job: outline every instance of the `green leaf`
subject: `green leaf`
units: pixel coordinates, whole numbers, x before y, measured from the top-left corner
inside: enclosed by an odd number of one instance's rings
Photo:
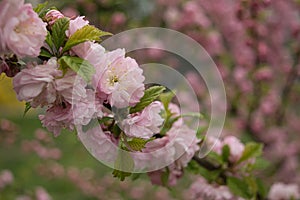
[[[256,180],[257,190],[258,188],[258,193],[261,198],[259,199],[265,199],[268,193],[266,186],[264,184],[261,179],[257,178]]]
[[[242,155],[240,159],[238,160],[237,164],[241,163],[251,158],[257,157],[261,155],[262,153],[263,145],[261,144],[256,143],[252,142],[251,143],[247,143],[244,150]]]
[[[48,4],[48,2],[43,2],[45,3],[39,4],[33,9],[36,13],[37,13],[41,12],[44,8],[45,10],[45,8]]]
[[[54,45],[56,49],[56,51],[59,51],[59,48],[63,46],[63,45],[66,40],[66,30],[68,30],[69,26],[69,24],[70,20],[68,18],[64,17],[64,18],[57,19],[52,28],[52,37]]]
[[[53,50],[55,46],[54,47],[53,39],[49,31],[47,33],[46,40],[45,40],[47,44],[51,50],[50,54],[51,52],[53,55],[54,51]]]
[[[141,111],[155,100],[160,96],[165,89],[165,87],[161,86],[155,86],[151,87],[146,90],[145,91],[144,95],[141,99],[140,102],[130,109],[130,113],[133,113]]]
[[[169,104],[174,97],[175,96],[175,92],[170,91],[168,92],[162,93],[159,97],[160,101],[163,103],[165,110],[169,110],[168,108]]]
[[[86,82],[90,82],[92,78],[92,77],[95,73],[95,68],[87,61],[83,59],[78,57],[64,56],[58,60],[58,61],[62,68],[68,67],[70,68],[83,78]]]
[[[131,149],[135,151],[142,151],[142,150],[145,146],[147,142],[151,141],[153,139],[148,140],[150,139],[136,138],[129,138],[131,139],[127,139],[127,143],[130,148]]]
[[[166,116],[165,121],[162,128],[161,127],[160,135],[164,135],[171,129],[173,125],[180,117],[181,116],[179,116],[172,118],[171,115],[167,115],[167,118]]]
[[[47,1],[41,4],[38,4],[33,10],[40,16],[38,17],[43,17],[44,14],[46,14],[47,10],[46,6],[47,7],[48,6],[48,2]]]
[[[207,130],[207,127],[205,126],[202,127],[199,127],[197,130],[196,137],[199,139],[204,139],[205,137],[206,136],[202,134]]]
[[[230,154],[230,147],[228,145],[224,145],[222,149],[222,159],[224,162],[228,162]]]
[[[24,114],[23,112],[23,117],[25,117],[26,113],[32,108],[30,102],[26,102],[25,105]]]
[[[253,169],[256,170],[264,170],[269,167],[270,167],[271,163],[267,160],[259,157],[258,159],[257,157],[255,164],[254,162]]]
[[[46,58],[51,58],[52,56],[52,55],[46,48],[42,47],[41,50],[40,55],[38,56]]]
[[[111,132],[117,137],[119,137],[122,132],[122,131],[118,125],[119,124],[114,124],[114,126],[112,128]]]
[[[221,170],[220,169],[216,170],[208,170],[201,166],[200,169],[200,174],[208,180],[208,182],[212,182],[216,180],[217,180],[217,179],[220,175],[221,174]]]
[[[256,179],[252,176],[248,176],[243,179],[246,181],[246,182],[248,186],[248,190],[250,193],[252,197],[257,195],[257,191],[258,191]]]
[[[246,182],[246,181],[238,179],[239,178],[233,177],[227,177],[227,185],[233,194],[234,194],[241,197],[248,199],[250,199],[252,195],[251,194],[249,191],[249,188]]]
[[[219,177],[222,172],[222,170],[220,169],[215,170],[209,171],[209,177],[211,178],[207,179],[212,182],[212,181],[216,181],[218,177]]]
[[[224,157],[220,155],[215,152],[211,151],[207,156],[208,159],[214,163],[216,163],[218,165],[222,165],[224,163],[223,158]]]
[[[105,123],[114,119],[114,118],[106,116],[104,117],[103,117],[97,121],[100,123]]]
[[[191,160],[188,164],[187,168],[186,169],[190,172],[194,174],[200,174],[199,164],[194,160]]]
[[[209,170],[202,166],[194,160],[192,160],[188,163],[187,170],[193,173],[194,174],[200,175],[204,177],[207,181],[211,182],[217,180],[218,178],[222,172],[222,170],[220,169],[213,170]]]
[[[131,175],[131,173],[127,172],[125,172],[114,169],[113,173],[112,171],[113,177],[119,178],[117,179],[120,179],[120,181],[124,181],[126,177],[132,176]]]
[[[105,36],[112,35],[111,33],[105,32],[100,30],[95,27],[90,25],[87,25],[82,28],[76,31],[69,39],[66,43],[65,47],[64,47],[62,52],[65,52],[71,49],[72,47],[84,42],[89,41],[101,41],[100,37]]]

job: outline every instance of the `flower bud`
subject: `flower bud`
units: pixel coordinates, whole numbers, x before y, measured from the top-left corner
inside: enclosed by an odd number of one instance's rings
[[[56,10],[51,10],[47,12],[45,18],[47,22],[51,27],[56,21],[57,20],[64,17],[64,15],[60,12]]]

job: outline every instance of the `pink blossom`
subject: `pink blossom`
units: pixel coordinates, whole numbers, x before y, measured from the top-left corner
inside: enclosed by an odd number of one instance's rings
[[[123,108],[128,106],[132,106],[139,102],[144,93],[144,86],[143,82],[145,78],[142,74],[143,70],[139,67],[135,60],[129,57],[125,57],[125,50],[118,49],[114,51],[109,53],[108,54],[107,67],[102,76],[103,77],[96,77],[100,82],[96,81],[98,87],[99,93],[104,93],[108,95],[108,102],[113,106],[119,108]],[[101,67],[100,71],[104,70],[102,65],[97,67]],[[97,71],[100,69],[95,69]],[[97,72],[96,75],[99,73]]]
[[[211,147],[212,151],[213,151],[219,154],[223,153],[222,152],[222,150],[223,146],[221,142],[218,138],[212,137],[207,137],[206,141],[207,143],[207,145],[210,150]]]
[[[230,155],[229,159],[231,162],[235,162],[239,160],[240,156],[241,157],[245,147],[243,143],[241,143],[239,139],[233,136],[226,136],[222,143],[224,145],[228,145],[230,149]]]
[[[39,117],[42,122],[43,126],[47,128],[51,132],[53,132],[55,136],[58,136],[63,128],[66,128],[70,130],[73,130],[75,126],[80,125],[86,125],[94,118],[101,117],[103,116],[102,109],[102,104],[96,100],[93,90],[86,90],[86,96],[77,101],[72,104],[65,101],[61,102],[61,104],[57,104],[51,107],[46,111],[45,115],[40,115]]]
[[[179,106],[173,103],[170,103],[168,107],[168,108],[171,112],[173,115],[171,116],[175,117],[179,117],[181,114],[180,108],[178,107]],[[179,118],[178,120],[173,123],[173,127],[179,127],[183,125],[183,123],[184,123],[182,118]]]
[[[113,14],[111,21],[113,25],[118,25],[116,26],[123,25],[126,21],[126,15],[125,17],[124,13],[120,12],[117,12]]]
[[[207,17],[204,13],[202,9],[197,3],[196,1],[190,1],[185,4],[183,10],[184,8],[185,19],[189,19],[191,21],[187,23],[196,23],[194,24],[202,27],[207,28],[211,25],[211,23]]]
[[[275,113],[277,109],[280,104],[280,95],[276,90],[272,90],[262,98],[262,101],[260,107],[259,107],[262,113],[266,116],[274,114],[274,111]]]
[[[265,67],[262,68],[258,70],[257,71],[254,76],[256,76],[254,77],[258,80],[270,81],[271,80],[273,76],[273,72],[271,68]]]
[[[40,141],[47,143],[50,143],[48,142],[52,141],[52,139],[47,132],[42,129],[37,129],[35,132],[35,138]]]
[[[163,123],[164,119],[160,116],[161,108],[162,110],[162,105],[160,102],[156,101],[147,106],[142,112],[138,113],[130,114],[122,123],[126,135],[130,137],[149,138],[160,131],[160,127]]]
[[[223,147],[226,145],[228,145],[230,149],[230,155],[229,159],[231,162],[235,162],[238,161],[241,156],[243,152],[245,147],[243,143],[241,143],[239,139],[233,136],[226,136],[223,141],[221,141],[217,138],[213,137],[207,137],[206,141],[209,149],[212,148],[212,151],[217,152],[215,153],[221,154],[222,152]]]
[[[154,199],[158,199],[169,200],[173,200],[173,198],[171,197],[169,192],[167,188],[161,187],[159,188],[157,188],[156,192],[155,190],[155,194]]]
[[[188,163],[192,158],[194,156],[195,152],[199,150],[199,146],[197,144],[200,140],[197,139],[194,131],[183,125],[184,126],[178,127],[174,127],[170,129],[165,137],[157,139],[147,143],[143,152],[151,152],[152,157],[149,157],[148,165],[154,166],[160,166],[160,168],[162,164],[170,163],[167,167],[169,172],[168,183],[171,186],[176,185],[177,181],[183,174],[183,167],[186,167]],[[150,178],[152,183],[158,185],[163,185],[162,178],[163,174],[166,173],[166,168],[165,168],[154,171],[147,173]]]
[[[217,55],[222,54],[220,53],[224,51],[223,43],[222,42],[222,38],[220,33],[216,31],[210,31],[207,36],[207,43],[208,43],[206,47],[207,51],[213,56],[213,55]]]
[[[170,138],[168,137],[163,137],[161,138],[157,138],[147,143],[142,151],[142,153],[135,153],[134,156],[135,164],[137,169],[141,169],[144,170],[145,168],[150,170],[151,171],[155,170],[156,169],[160,169],[173,162],[174,162],[175,150],[170,142]]]
[[[68,17],[72,18],[80,14],[78,12],[76,9],[69,7],[67,7],[63,9],[62,12],[66,17]]]
[[[45,115],[39,115],[39,119],[41,120],[43,126],[47,128],[48,131],[53,132],[54,136],[58,136],[63,128],[66,128],[70,130],[74,130],[73,115],[71,108],[72,107],[71,105],[67,103],[63,103],[63,105],[55,105],[51,107],[46,111]]]
[[[13,81],[14,89],[17,95],[18,100],[21,101],[31,102],[32,107],[36,107],[40,105],[43,106],[54,103],[56,99],[56,92],[54,82],[55,77],[62,76],[62,72],[58,68],[56,59],[53,58],[43,65],[38,65],[34,67],[28,65],[26,69],[23,70],[14,77]]]
[[[0,42],[0,55],[4,54],[9,52],[6,42],[3,35],[3,30],[7,22],[7,19],[10,19],[14,17],[20,9],[24,4],[24,0],[4,0],[0,2]]]
[[[72,20],[70,20],[69,28],[66,32],[66,34],[69,38],[72,35],[78,30],[89,24],[89,21],[85,20],[84,17],[85,16],[78,16],[78,17]]]
[[[1,51],[6,49],[10,50],[18,56],[21,57],[29,56],[34,57],[38,56],[40,52],[40,49],[44,43],[47,34],[46,25],[33,10],[31,4],[24,4],[24,1],[17,1],[3,0],[0,5],[0,22],[1,20],[0,27]]]
[[[130,195],[131,199],[136,199],[134,200],[143,199],[144,194],[147,192],[146,189],[146,187],[133,187],[130,191]]]
[[[91,65],[97,66],[97,68],[101,68],[101,67],[105,68],[103,67],[105,66],[101,66],[103,62],[105,51],[105,50],[100,44],[88,41],[80,44],[72,48],[72,51],[78,56],[90,62]]]
[[[14,177],[11,171],[7,170],[3,170],[2,172],[1,170],[0,177],[0,189],[3,188],[8,185],[12,184],[13,180],[14,182]]]
[[[18,74],[14,78],[13,82],[15,91],[17,95],[18,100],[22,101],[31,102],[31,107],[36,107],[40,106],[42,107],[47,105],[60,104],[65,101],[71,104],[78,101],[83,98],[86,98],[86,90],[85,88],[87,84],[84,80],[73,71],[68,69],[64,76],[63,75],[62,71],[58,69],[58,64],[55,58],[51,58],[48,62],[43,65],[32,66],[28,65],[27,68],[23,70]]]
[[[79,125],[86,125],[94,118],[99,118],[103,116],[102,109],[102,104],[95,98],[95,94],[92,90],[88,90],[86,91],[87,95],[86,98],[81,99],[80,101],[73,104],[72,107],[73,116],[74,120],[74,124]]]
[[[199,96],[204,93],[204,84],[202,83],[200,78],[197,73],[192,72],[188,72],[185,76],[186,76],[186,78],[193,89],[198,96],[199,94]]]
[[[164,170],[160,169],[167,166],[170,170],[174,170],[174,175],[171,182],[177,182],[173,179],[180,177],[179,171],[182,171],[183,167],[186,167],[188,163],[192,158],[194,156],[195,152],[199,150],[198,144],[197,143],[201,140],[197,140],[195,131],[194,131],[183,125],[180,127],[172,127],[167,133],[165,137],[155,139],[155,140],[148,142],[143,150],[143,153],[134,153],[134,159],[138,169],[146,169],[150,171]]]
[[[171,186],[173,186],[177,184],[177,180],[181,178],[183,174],[183,169],[180,168],[174,163],[168,166],[169,172],[168,184]]]
[[[64,18],[64,15],[62,13],[57,10],[51,10],[47,12],[45,18],[47,22],[48,22],[50,26],[54,24],[56,21],[57,20],[61,18]]]
[[[179,169],[173,164],[169,166],[168,165],[168,169],[164,169],[151,172],[149,172],[147,173],[150,179],[152,184],[159,185],[169,184],[167,185],[169,186],[173,186],[177,184],[177,181],[183,174],[182,170]],[[168,181],[167,183],[163,183],[163,178],[164,173],[167,173],[166,170],[169,170],[169,173],[167,181]]]
[[[115,60],[124,55],[123,50],[119,49],[110,52],[104,53],[105,50],[101,48],[102,46],[89,45],[91,46],[90,50],[91,48],[91,50],[89,54],[80,54],[81,57],[81,55],[95,66],[96,72],[94,76],[93,75],[92,83],[93,87],[97,90],[98,94],[99,97],[107,99],[108,95],[99,89],[101,84],[101,79],[104,73],[114,60]],[[87,45],[84,47],[88,47]],[[94,48],[91,47],[96,47]]]
[[[203,177],[199,178],[193,183],[188,191],[188,199],[193,200],[200,200],[204,199],[217,200],[237,200],[241,198],[236,198],[232,195],[227,186],[222,186],[210,184],[203,178],[201,178]]]
[[[184,125],[180,126],[182,127],[173,127],[167,132],[167,136],[170,137],[170,140],[173,145],[175,149],[175,158],[173,158],[178,160],[176,162],[179,168],[180,169],[187,166],[188,162],[191,160],[195,153],[195,152],[199,150],[199,148],[198,144],[200,141],[196,136],[196,132],[193,130]]]
[[[107,54],[105,53],[105,49],[99,44],[92,42],[88,41],[80,44],[72,48],[72,51],[78,56],[86,60],[91,64],[93,65],[96,70],[95,74],[92,78],[92,84],[96,90],[99,81],[107,67],[107,61],[109,57],[110,56],[107,56],[112,54]],[[103,101],[107,99],[107,95],[103,93],[98,91],[97,95],[99,99]]]
[[[157,2],[159,5],[170,6],[174,6],[180,2],[182,1],[178,0],[157,0]]]
[[[87,86],[87,83],[79,76],[74,71],[70,70],[68,70],[64,76],[63,78],[59,78],[55,79],[55,88],[57,92],[58,98],[63,97],[64,100],[71,104],[74,104],[83,98],[86,98],[86,91],[85,87]]]
[[[37,187],[35,191],[36,199],[37,200],[49,200],[53,199],[51,197],[46,190],[42,187]]]
[[[170,186],[174,186],[176,185],[178,180],[183,176],[183,170],[179,168],[177,168],[179,167],[175,165],[177,164],[170,164],[172,165],[168,166],[168,168],[170,172],[169,171],[168,184]]]
[[[5,18],[3,17],[7,17],[7,19],[11,18],[18,13],[18,12],[22,7],[24,4],[24,0],[2,0],[0,4],[0,18],[3,19]],[[4,25],[5,27],[5,22],[6,21],[2,20],[0,22],[0,26],[2,29]]]
[[[158,171],[148,172],[148,175],[152,184],[159,185],[163,185],[162,178],[164,172],[161,170],[156,170]]]
[[[167,9],[164,14],[164,18],[168,24],[172,27],[175,27],[177,23],[180,18],[181,17],[180,12],[177,8],[173,7],[171,7]]]
[[[268,199],[273,200],[285,200],[294,199],[298,199],[300,198],[299,187],[295,184],[290,184],[277,183],[273,184],[268,195]]]

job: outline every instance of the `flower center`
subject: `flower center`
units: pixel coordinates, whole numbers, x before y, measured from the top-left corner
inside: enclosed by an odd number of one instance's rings
[[[16,33],[20,33],[21,31],[19,26],[16,26],[14,29],[14,30]]]
[[[28,19],[28,20],[20,22],[19,24],[15,26],[14,31],[18,34],[20,33],[30,35],[34,35],[36,32],[36,28],[37,28],[34,23],[34,20],[32,19]]]
[[[110,77],[110,85],[113,85],[119,81],[118,77],[115,75],[114,75]]]

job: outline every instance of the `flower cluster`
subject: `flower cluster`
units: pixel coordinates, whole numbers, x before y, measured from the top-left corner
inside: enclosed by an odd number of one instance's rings
[[[1,6],[2,12],[11,14],[12,21],[18,21],[10,27],[10,19],[1,25],[1,45],[5,44],[1,49],[2,60],[3,72],[12,70],[14,66],[11,61],[11,53],[18,63],[19,71],[13,75],[13,85],[18,100],[26,102],[25,114],[30,108],[46,108],[45,113],[38,116],[44,126],[57,137],[63,129],[78,131],[79,138],[84,141],[82,132],[90,138],[88,146],[96,149],[94,154],[117,163],[118,151],[112,150],[118,146],[122,149],[133,153],[135,169],[143,170],[150,169],[154,172],[148,173],[153,183],[168,185],[174,185],[177,179],[182,176],[183,170],[188,164],[199,149],[196,132],[185,125],[181,116],[180,109],[177,105],[170,102],[174,96],[172,92],[164,92],[165,88],[161,86],[151,86],[146,89],[144,82],[145,78],[142,70],[134,59],[126,56],[124,48],[108,51],[100,45],[101,37],[111,34],[100,30],[93,26],[82,16],[71,18],[66,17],[57,10],[47,10],[44,4],[34,9],[28,4],[18,4],[19,11],[9,12],[16,5],[17,1],[2,1]],[[13,43],[7,38],[2,35],[12,28],[20,39]],[[19,62],[25,56],[38,57],[37,62]],[[122,180],[129,174],[115,169],[114,175]],[[158,101],[162,94],[170,97],[168,101]],[[162,176],[167,173],[168,182],[160,182]],[[159,166],[166,161],[168,165]]]
[[[290,184],[277,183],[273,184],[271,188],[269,193],[268,198],[273,200],[288,199],[299,199],[300,197],[299,187],[295,184]]]
[[[160,156],[160,158],[165,160],[170,159],[175,161],[165,168],[155,171],[149,172],[148,174],[150,177],[152,183],[159,185],[172,186],[176,185],[177,181],[183,174],[183,170],[188,164],[192,159],[195,154],[199,149],[199,146],[196,144],[201,141],[196,138],[195,134],[191,129],[184,125],[175,126],[169,130],[164,138],[155,140],[151,142],[147,143],[145,151],[153,151],[162,147],[163,146],[168,146],[169,148],[164,152],[159,155],[157,153],[153,153],[156,157]],[[162,177],[167,174],[168,179],[164,180]]]
[[[142,68],[138,64],[133,58],[127,57],[125,49],[119,49],[108,51],[100,44],[102,36],[110,36],[110,33],[102,31],[92,25],[82,16],[68,18],[56,9],[46,9],[46,4],[40,5],[34,9],[30,4],[26,4],[21,0],[3,0],[0,4],[0,73],[4,72],[8,76],[13,78],[13,85],[18,100],[26,102],[25,113],[32,108],[45,108],[45,113],[39,116],[42,125],[56,136],[60,135],[62,130],[77,131],[79,137],[83,144],[87,146],[94,156],[111,164],[116,168],[113,172],[113,176],[123,180],[133,172],[147,172],[152,183],[169,187],[175,185],[180,177],[188,170],[202,176],[192,187],[194,191],[193,199],[242,199],[262,199],[267,195],[257,188],[263,184],[261,180],[253,175],[259,156],[262,154],[263,145],[252,142],[245,145],[236,137],[228,136],[222,140],[204,136],[206,129],[192,130],[185,121],[179,106],[173,102],[174,93],[161,86],[146,86]],[[185,17],[178,17],[174,11],[165,13],[169,24],[177,24],[174,28],[179,29],[187,24],[205,27],[209,27],[213,24],[197,9],[202,7],[191,2],[184,4],[184,11]],[[27,148],[28,151],[36,152],[40,157],[57,159],[61,153],[53,149],[52,153],[37,143],[34,148]],[[289,194],[280,198],[299,198],[298,188],[293,186],[274,185],[269,195],[270,199],[275,199],[277,188],[288,188]],[[260,79],[270,79],[270,71],[262,69],[255,75]],[[199,158],[197,154],[201,148],[208,148],[212,150],[205,158]],[[240,65],[249,63],[247,59],[242,56],[234,54]],[[211,41],[217,43],[220,39],[218,34],[214,32],[210,36]],[[237,70],[235,75],[237,79],[244,76],[245,71]],[[223,50],[221,46],[215,46],[213,54],[216,55]],[[29,62],[23,57],[31,57],[36,58],[35,62]],[[271,112],[270,105],[264,105],[264,111]],[[214,9],[205,4],[201,4],[204,9]],[[264,46],[260,45],[260,50],[264,53]],[[244,54],[248,53],[249,48],[245,49]],[[248,91],[247,84],[243,89]],[[195,76],[189,79],[196,80]]]
[[[214,151],[220,155],[222,154],[222,151],[225,146],[228,146],[230,150],[229,161],[233,163],[237,162],[240,159],[245,148],[244,144],[235,137],[233,136],[227,136],[221,142],[219,139],[215,138],[208,138],[208,141],[213,145],[213,151]]]
[[[232,194],[227,186],[222,186],[209,184],[206,180],[202,178],[198,178],[191,186],[188,192],[187,200],[188,199],[205,199],[224,200],[242,200],[242,198],[236,197]]]
[[[18,100],[27,102],[29,106],[34,108],[41,107],[47,107],[46,115],[40,115],[40,119],[45,127],[56,135],[59,135],[62,128],[66,128],[73,131],[76,125],[87,125],[93,118],[101,118],[103,115],[103,103],[107,103],[112,107],[123,108],[129,106],[134,106],[144,94],[144,88],[142,70],[133,58],[125,57],[125,50],[119,49],[109,52],[105,52],[105,49],[98,43],[91,41],[87,41],[73,47],[61,57],[51,57],[40,64],[29,63],[23,70],[14,77],[13,82],[14,88],[17,94]],[[48,23],[48,34],[55,34],[55,25],[64,20],[68,22],[69,26],[63,34],[68,39],[80,31],[89,26],[89,22],[81,17],[74,19],[65,18],[59,11],[51,10],[46,13],[45,19]],[[78,71],[65,66],[65,62],[75,62],[75,58],[80,58],[90,66],[96,73],[91,75],[92,83],[88,88],[88,82],[78,75]],[[47,43],[43,48],[51,52],[53,47]],[[83,68],[82,63],[78,63],[78,66]],[[55,49],[59,52],[61,49]],[[68,61],[62,60],[67,58]]]

